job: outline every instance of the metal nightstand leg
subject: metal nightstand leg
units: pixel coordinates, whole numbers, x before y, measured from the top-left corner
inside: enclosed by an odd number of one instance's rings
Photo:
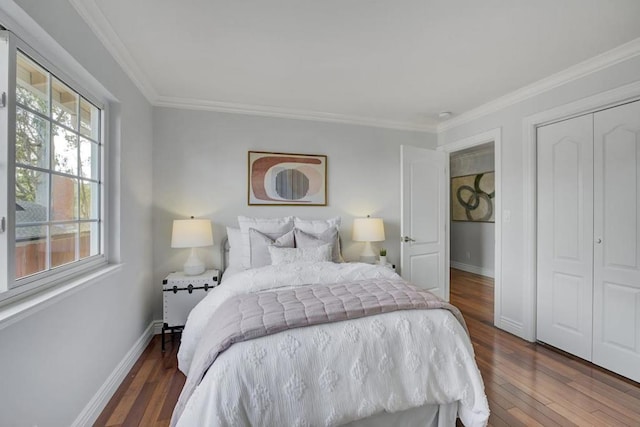
[[[163,354],[165,351],[165,331],[170,330],[171,332],[171,340],[172,346],[175,345],[175,340],[174,335],[176,331],[182,332],[184,328],[184,326],[175,326],[169,327],[167,323],[164,323],[162,329],[162,343],[161,347]]]
[[[162,332],[162,342],[161,347],[163,354],[165,351],[165,332],[168,327],[168,325],[167,323],[163,323]]]

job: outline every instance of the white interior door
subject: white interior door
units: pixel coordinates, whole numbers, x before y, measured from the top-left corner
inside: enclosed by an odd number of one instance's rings
[[[448,279],[445,237],[448,201],[447,188],[448,169],[447,165],[448,157],[446,153],[409,146],[401,146],[401,235],[403,239],[401,246],[401,274],[407,280],[422,288],[426,289],[446,300],[449,299]]]
[[[593,362],[640,382],[640,101],[596,113],[594,117],[595,169],[595,239],[594,288],[594,327]]]
[[[538,237],[537,248],[537,339],[585,359],[591,360],[592,343],[593,247],[593,149],[592,114],[538,128],[538,140],[537,224]]]

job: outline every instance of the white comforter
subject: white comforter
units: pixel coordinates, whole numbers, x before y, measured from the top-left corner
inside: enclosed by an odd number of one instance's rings
[[[181,427],[262,425],[267,426],[313,426],[340,425],[385,411],[395,412],[427,404],[440,404],[459,402],[459,416],[466,426],[486,425],[489,412],[481,378],[475,362],[472,346],[463,328],[451,313],[445,310],[409,310],[291,330],[250,341],[235,344],[218,357],[190,399],[178,423]],[[238,273],[213,290],[191,313],[187,322],[178,356],[180,369],[187,375],[195,349],[213,310],[233,295],[278,287],[377,278],[398,277],[389,268],[355,263],[340,264],[317,263],[270,266]]]

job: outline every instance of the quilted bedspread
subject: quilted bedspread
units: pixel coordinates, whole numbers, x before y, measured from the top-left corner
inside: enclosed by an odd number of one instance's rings
[[[420,305],[447,304],[431,297],[420,301],[422,292],[410,287],[389,269],[362,264],[319,263],[271,266],[240,273],[216,288],[190,315],[179,356],[180,368],[188,374],[185,399],[177,407],[173,423],[180,426],[203,425],[339,425],[385,411],[395,412],[427,404],[445,404],[458,401],[458,413],[466,426],[485,425],[488,417],[488,409],[481,379],[473,357],[473,351],[462,324],[448,310],[406,310]],[[333,323],[315,324],[308,319],[323,315],[312,309],[297,316],[297,320],[312,326],[287,330],[287,321],[281,313],[274,323],[277,333],[235,344],[219,355],[202,380],[203,369],[198,353],[208,353],[197,346],[206,344],[206,331],[220,335],[224,322],[239,312],[234,305],[243,300],[258,311],[266,307],[256,302],[260,297],[279,295],[278,302],[298,293],[304,298],[334,289],[328,299],[336,298],[334,294],[359,294],[360,305],[364,283],[376,288],[379,295],[395,294],[385,305],[399,311],[385,312],[384,304],[370,303],[360,311],[334,307]],[[263,321],[251,316],[253,320],[245,324],[244,333],[251,335],[265,326]],[[362,317],[368,309],[382,313],[371,317]],[[315,284],[342,282],[352,284],[324,286]],[[391,292],[381,293],[380,287],[390,288]],[[278,292],[263,292],[271,288]],[[250,298],[238,298],[247,293]]]

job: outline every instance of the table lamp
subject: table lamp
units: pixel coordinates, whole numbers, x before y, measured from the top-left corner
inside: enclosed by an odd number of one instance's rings
[[[381,218],[372,218],[368,216],[365,218],[358,218],[354,219],[352,240],[366,243],[360,257],[361,262],[374,263],[376,259],[376,255],[372,249],[371,242],[377,242],[384,241],[385,237],[383,221]]]
[[[190,254],[184,265],[184,273],[187,275],[195,275],[202,274],[205,270],[205,266],[202,260],[198,256],[196,248],[201,247],[212,246],[213,244],[211,221],[207,219],[195,219],[192,216],[191,219],[181,220],[173,220],[171,248],[191,248]]]

